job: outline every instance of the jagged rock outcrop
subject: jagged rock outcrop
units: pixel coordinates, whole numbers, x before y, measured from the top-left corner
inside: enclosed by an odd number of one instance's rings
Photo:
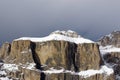
[[[90,40],[85,39],[77,34],[76,32],[70,31],[58,31],[54,32],[50,35],[44,38],[23,38],[17,39],[13,41],[8,49],[3,49],[6,47],[2,47],[0,51],[1,51],[1,56],[5,63],[14,64],[16,64],[18,67],[17,71],[11,70],[6,71],[8,76],[10,76],[15,79],[18,78],[21,80],[104,80],[105,77],[106,79],[107,80],[115,80],[114,73],[108,76],[111,76],[107,78],[106,75],[105,71],[101,72],[100,68],[104,63],[102,60],[99,49],[99,45]],[[77,74],[77,73],[81,71],[85,71],[87,70],[95,70],[93,71],[99,70],[98,72],[91,76],[85,78],[84,76]],[[52,73],[48,71],[48,73],[44,71],[51,70],[49,69],[53,68],[56,70],[64,69],[64,71],[63,72],[53,73],[55,72]],[[37,65],[34,65],[34,69],[28,68],[24,65],[30,64],[33,63]],[[10,54],[6,56],[4,54]],[[68,69],[68,73],[67,71]],[[74,71],[74,75],[73,73]]]
[[[4,43],[0,49],[0,59],[4,59],[5,57],[9,56],[11,49],[11,44],[7,42],[5,43]]]
[[[120,47],[120,31],[113,31],[112,33],[101,38],[99,41],[102,46],[113,45],[117,47]]]
[[[102,52],[103,54],[103,58],[107,64],[108,65],[112,67],[113,67],[115,74],[117,76],[119,76],[120,74],[120,31],[114,31],[110,34],[105,36],[99,40],[101,42],[99,42],[102,48],[101,54]],[[120,80],[120,78],[118,79],[117,77],[115,78],[117,79],[115,80]]]
[[[110,52],[112,53],[108,53],[104,55],[104,59],[107,63],[111,63],[118,64],[120,63],[120,52]]]
[[[33,58],[32,54],[33,55],[31,47],[32,42],[28,40],[22,41],[24,40],[19,40],[21,41],[13,41],[11,45],[11,50],[10,54],[5,60],[5,62],[12,63],[20,63],[24,64],[28,62],[29,63],[34,62]]]
[[[49,35],[55,34],[64,35],[65,36],[77,38],[82,36],[78,35],[75,31],[67,30],[69,31],[60,31],[58,30],[53,32]]]
[[[106,63],[110,65],[112,67],[113,67],[115,75],[120,75],[120,52],[108,52],[110,53],[106,53],[103,57]],[[119,80],[119,79],[118,78],[118,80]]]

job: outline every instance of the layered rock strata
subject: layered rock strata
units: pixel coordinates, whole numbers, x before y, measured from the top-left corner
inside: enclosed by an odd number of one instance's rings
[[[101,69],[101,66],[105,64],[104,63],[101,57],[99,49],[99,45],[90,40],[84,38],[76,34],[76,32],[70,31],[56,31],[58,32],[54,32],[50,35],[44,38],[22,38],[14,40],[11,44],[3,45],[0,50],[0,56],[3,61],[8,64],[13,64],[17,65],[17,69],[15,71],[14,69],[8,70],[7,69],[10,65],[6,65],[9,66],[6,68],[4,67],[0,69],[5,70],[6,70],[7,74],[7,76],[9,76],[14,79],[27,80],[105,80],[103,79],[110,80],[115,80],[114,74],[111,69],[106,68],[111,71],[110,72],[110,73],[103,69]],[[89,74],[82,74],[81,71],[87,71],[88,69]],[[91,73],[89,72],[93,70],[94,74],[90,75]],[[36,65],[30,65],[31,63]],[[62,73],[61,70],[61,69],[63,69]]]

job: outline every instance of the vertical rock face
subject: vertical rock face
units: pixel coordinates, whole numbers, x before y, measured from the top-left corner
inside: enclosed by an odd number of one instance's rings
[[[101,55],[100,57],[99,49],[98,45],[94,43],[86,44],[81,44],[77,45],[77,44],[64,41],[47,41],[49,42],[40,43],[36,43],[36,52],[38,56],[41,63],[41,65],[46,65],[50,68],[51,67],[63,67],[68,70],[73,70],[71,69],[78,71],[92,69],[99,69],[101,60]]]
[[[76,64],[77,62],[76,66],[78,66],[79,70],[83,70],[94,69],[99,69],[102,61],[101,58],[99,51],[99,46],[96,44],[95,43],[91,44],[92,43],[88,44],[84,43],[86,44],[79,44],[77,49],[76,60]]]
[[[22,41],[24,40],[19,40],[21,41],[13,41],[11,45],[11,51],[9,56],[6,60],[5,58],[6,62],[15,63],[22,63],[33,62],[32,52],[31,48],[31,44],[32,42],[28,40]]]
[[[101,65],[103,64],[103,61],[102,61],[99,49],[99,45],[95,43],[90,40],[85,39],[78,35],[74,32],[73,31],[69,31],[66,33],[65,31],[61,31],[61,32],[58,31],[53,33],[49,36],[44,38],[24,38],[18,39],[13,41],[11,45],[10,44],[6,44],[1,48],[0,57],[3,57],[5,63],[12,63],[17,65],[18,67],[17,71],[12,71],[15,69],[8,69],[9,66],[12,67],[9,65],[7,65],[8,67],[4,67],[0,69],[6,70],[8,76],[10,76],[15,79],[18,78],[21,80],[104,80],[105,77],[106,79],[107,80],[115,80],[114,74],[110,74],[111,76],[107,78],[106,75],[107,72],[106,71],[101,69]],[[31,65],[29,64],[34,64],[33,63],[37,65]],[[92,73],[89,72],[92,71]],[[11,66],[14,67],[16,66]],[[86,76],[88,77],[83,77]]]
[[[77,45],[76,44],[64,41],[47,41],[49,42],[40,43],[36,43],[36,50],[35,48],[36,53],[38,56],[40,60],[41,64],[42,65],[46,65],[50,68],[51,67],[57,67],[55,68],[60,67],[64,67],[66,69],[70,70],[72,68],[73,62],[73,58],[75,54]]]
[[[11,44],[9,43],[4,43],[1,48],[0,51],[0,57],[1,59],[5,58],[10,54],[11,48]]]

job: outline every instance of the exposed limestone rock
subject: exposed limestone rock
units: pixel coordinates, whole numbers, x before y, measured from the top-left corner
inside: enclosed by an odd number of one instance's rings
[[[120,64],[120,52],[112,52],[104,55],[104,60],[108,63]]]
[[[39,57],[39,59],[41,63],[41,65],[46,65],[49,67],[47,68],[54,67],[62,67],[68,70],[73,70],[77,71],[91,69],[99,69],[99,67],[102,61],[101,58],[99,51],[98,45],[93,43],[92,45],[92,43],[88,44],[81,44],[77,45],[73,43],[62,41],[50,41],[48,42],[40,43],[36,43],[36,53]]]
[[[6,62],[15,63],[20,63],[24,64],[28,62],[29,63],[35,62],[36,64],[36,68],[42,70],[46,70],[52,67],[56,68],[55,69],[63,68],[66,70],[76,71],[75,72],[91,69],[99,70],[102,60],[99,51],[99,46],[95,43],[91,43],[77,44],[65,41],[58,41],[52,40],[54,41],[40,42],[32,42],[28,40],[19,40],[17,41],[13,41],[11,47],[11,51],[9,56],[10,57],[6,59]],[[20,71],[14,72],[10,72],[9,75],[13,78],[18,78],[22,80],[36,80],[40,79],[45,80],[88,80],[86,79],[92,80],[96,80],[96,78],[100,78],[103,79],[103,76],[101,77],[102,73],[101,75],[87,78],[83,78],[77,75],[72,75],[68,73],[51,74],[47,74],[41,73],[39,71],[27,69],[25,68],[21,68]]]
[[[46,76],[45,80],[115,80],[115,78],[114,74],[109,75],[111,76],[106,76],[103,74],[97,74],[93,76],[85,78],[82,77],[78,75],[72,75],[68,73],[62,73],[58,74],[46,74]]]
[[[74,63],[73,61],[77,46],[76,44],[64,41],[51,41],[47,42],[41,43],[36,43],[36,53],[38,56],[40,60],[42,66],[43,65],[47,65],[49,69],[51,67],[57,67],[55,68],[60,67],[62,67],[69,70],[72,68],[72,66]],[[73,67],[74,68],[74,65]]]
[[[100,69],[99,68],[102,62],[101,57],[99,51],[99,46],[96,44],[88,44],[84,43],[86,44],[79,44],[77,49],[76,58],[75,56],[76,60],[75,58],[75,64],[79,69],[80,70],[96,69]]]
[[[19,66],[19,71],[12,72],[12,71],[7,72],[8,74],[6,75],[10,77],[14,80],[40,80],[41,78],[41,73],[37,70],[33,70],[25,68]]]
[[[11,51],[9,57],[5,59],[6,62],[13,63],[22,63],[33,62],[34,61],[32,55],[31,44],[32,42],[28,40],[23,41],[23,40],[19,41],[13,41],[11,45]]]
[[[41,73],[39,71],[27,69],[25,68],[23,68],[22,71],[23,77],[21,77],[21,79],[26,80],[40,80],[41,78]]]
[[[37,70],[33,70],[21,67],[20,71],[12,72],[9,73],[8,76],[11,76],[12,79],[17,80],[15,79],[20,80],[115,80],[115,78],[114,74],[112,74],[108,76],[104,74],[98,74],[85,78],[81,76],[68,73],[54,73],[50,74],[48,73],[44,73],[36,69]]]
[[[4,43],[0,49],[0,59],[3,59],[9,56],[11,49],[11,44],[9,43]]]

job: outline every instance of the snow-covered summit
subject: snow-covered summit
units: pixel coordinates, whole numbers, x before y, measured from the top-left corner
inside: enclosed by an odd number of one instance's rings
[[[53,32],[49,35],[56,34],[63,35],[69,37],[73,37],[75,38],[82,37],[76,33],[76,32],[71,30],[63,31],[58,30]]]
[[[60,40],[72,42],[77,44],[82,43],[94,43],[92,40],[86,39],[82,37],[75,32],[70,30],[66,31],[61,31],[57,30],[59,31],[55,31],[50,34],[50,35],[45,37],[39,38],[35,37],[37,38],[28,37],[24,37],[17,39],[13,40],[15,41],[20,40],[29,40],[35,42],[42,42],[54,40],[60,41]]]

